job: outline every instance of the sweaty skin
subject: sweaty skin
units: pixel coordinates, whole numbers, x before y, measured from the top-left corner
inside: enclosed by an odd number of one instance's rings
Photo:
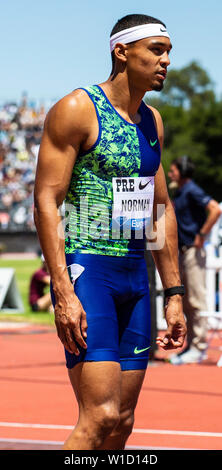
[[[56,299],[55,312],[55,321],[58,335],[67,350],[72,353],[79,354],[78,345],[87,348],[85,340],[87,336],[87,321],[86,314],[79,300],[75,294],[66,269],[64,241],[58,234],[58,226],[61,221],[58,210],[64,199],[68,189],[73,167],[80,149],[85,152],[94,144],[98,135],[98,123],[94,106],[84,92],[80,90],[76,90],[63,98],[49,111],[45,123],[38,161],[34,196],[35,204],[34,213],[35,221],[40,241],[49,270],[52,281]],[[169,52],[172,46],[168,38],[146,38],[130,45],[117,44],[115,48],[116,67],[108,80],[100,85],[119,114],[130,123],[139,123],[140,117],[137,111],[145,92],[154,89],[161,89],[164,81],[169,63]],[[156,212],[157,204],[166,204],[166,241],[164,247],[152,253],[161,278],[164,288],[181,284],[178,267],[177,228],[174,211],[169,199],[162,164],[155,177],[154,216]],[[165,349],[181,347],[185,338],[186,328],[182,308],[182,298],[178,295],[170,298],[166,308],[166,317],[168,329],[162,338],[157,338],[158,344]],[[158,135],[161,146],[163,145],[163,127],[162,120],[157,110],[152,109],[156,120]]]

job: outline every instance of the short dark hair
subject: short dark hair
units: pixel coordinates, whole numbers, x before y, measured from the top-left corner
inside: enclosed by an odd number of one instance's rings
[[[184,155],[171,161],[171,165],[175,165],[179,171],[182,178],[191,178],[193,175],[195,169],[195,165],[193,161],[186,155]]]
[[[142,14],[131,14],[125,16],[117,21],[117,22],[114,26],[111,32],[110,37],[115,34],[128,28],[145,24],[151,24],[155,23],[158,24],[162,24],[166,29],[166,25],[160,20],[151,16],[146,15]],[[115,59],[114,55],[114,51],[112,51],[112,66],[114,66],[114,59]]]

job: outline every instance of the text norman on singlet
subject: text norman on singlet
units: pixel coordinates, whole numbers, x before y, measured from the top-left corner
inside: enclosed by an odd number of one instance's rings
[[[130,200],[121,200],[122,206],[121,208],[122,212],[137,212],[146,211],[149,209],[150,203],[150,199],[134,199]]]

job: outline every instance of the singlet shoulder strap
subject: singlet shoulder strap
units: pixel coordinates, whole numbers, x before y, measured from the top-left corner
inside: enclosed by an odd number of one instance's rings
[[[95,107],[97,114],[97,116],[102,114],[102,112],[106,106],[106,102],[105,98],[102,93],[101,94],[100,88],[95,85],[92,85],[90,86],[78,88],[85,91],[86,92],[93,103]]]
[[[79,87],[78,90],[82,90],[86,92],[89,98],[92,102],[94,106],[97,117],[99,129],[98,136],[95,143],[93,144],[91,148],[86,151],[80,151],[80,155],[83,156],[89,154],[96,148],[99,143],[101,138],[102,130],[101,116],[102,112],[101,110],[102,104],[100,95],[99,90],[97,92],[97,87],[95,86],[89,86],[85,87]]]
[[[152,110],[151,110],[149,106],[146,105],[144,101],[142,101],[140,108],[141,118],[141,122],[138,126],[143,130],[145,135],[147,134],[147,130],[149,129],[149,133],[151,138],[154,140],[158,138],[157,127],[155,117]]]

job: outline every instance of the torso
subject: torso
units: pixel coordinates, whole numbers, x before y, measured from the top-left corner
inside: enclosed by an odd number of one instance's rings
[[[95,86],[84,89],[94,106],[93,112],[96,117],[90,123],[90,133],[84,143],[75,163],[69,188],[65,202],[74,208],[69,222],[69,234],[66,238],[65,247],[66,253],[78,252],[122,256],[140,256],[144,249],[144,240],[125,239],[121,233],[118,238],[113,238],[112,224],[113,178],[139,178],[154,177],[160,164],[160,147],[152,111],[142,102],[139,111],[141,119],[138,124],[130,123],[122,117],[112,105],[102,90],[99,86]],[[102,227],[100,238],[93,239],[93,233],[89,229],[95,226],[95,220],[96,214],[92,211],[100,208],[99,216]],[[87,226],[83,231],[80,214],[86,216],[86,208],[89,214]],[[77,228],[76,238],[71,237],[76,226]],[[83,203],[83,197],[87,198],[88,208]],[[103,223],[108,213],[108,225]],[[99,231],[97,226],[96,234],[98,237]]]

